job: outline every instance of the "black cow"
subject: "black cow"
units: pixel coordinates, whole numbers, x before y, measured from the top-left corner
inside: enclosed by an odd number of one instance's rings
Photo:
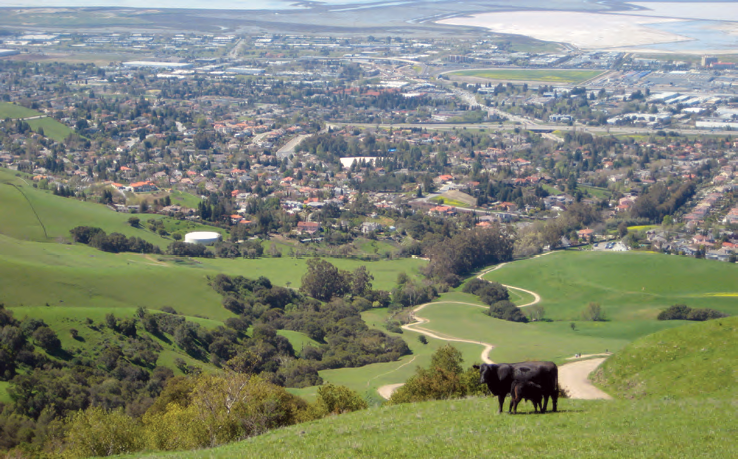
[[[535,412],[539,412],[539,407],[542,408],[542,401],[543,395],[541,386],[532,382],[519,382],[515,383],[511,391],[511,408],[516,415],[517,413],[517,407],[520,401],[524,399],[532,402],[534,407]]]
[[[558,388],[558,368],[553,362],[545,361],[543,362],[527,362],[504,364],[490,364],[474,365],[474,369],[480,369],[480,383],[485,383],[492,394],[498,397],[499,403],[498,413],[502,412],[505,397],[512,389],[515,382],[532,382],[541,386],[544,401],[541,412],[546,412],[549,396],[552,400],[552,411],[557,412]]]

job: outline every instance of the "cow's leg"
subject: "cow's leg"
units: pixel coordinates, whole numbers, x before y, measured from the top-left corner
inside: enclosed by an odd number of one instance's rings
[[[501,414],[503,410],[504,400],[506,396],[506,394],[501,394],[499,395],[498,396],[499,406],[498,415],[500,412]]]
[[[543,403],[541,411],[541,413],[545,413],[547,408],[549,396],[546,392],[546,394],[544,394]]]
[[[552,410],[553,412],[557,412],[557,406],[558,394],[558,390],[555,390],[552,396]]]

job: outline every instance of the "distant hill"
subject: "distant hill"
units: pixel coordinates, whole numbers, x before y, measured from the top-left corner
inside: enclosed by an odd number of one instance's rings
[[[692,324],[655,333],[634,341],[604,363],[594,376],[597,383],[610,394],[624,398],[689,397],[699,395],[724,396],[738,393],[738,316]]]

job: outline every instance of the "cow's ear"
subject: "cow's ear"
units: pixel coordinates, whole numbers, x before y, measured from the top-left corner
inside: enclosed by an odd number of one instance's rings
[[[476,370],[479,370],[480,368],[480,366],[475,364],[472,368]]]
[[[500,365],[497,369],[497,373],[499,381],[503,381],[507,379],[511,376],[512,372],[512,367],[508,365]]]

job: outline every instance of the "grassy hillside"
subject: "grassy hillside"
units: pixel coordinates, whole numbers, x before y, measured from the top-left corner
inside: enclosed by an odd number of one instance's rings
[[[436,458],[541,458],[626,458],[717,457],[737,457],[738,443],[728,440],[737,434],[735,422],[724,422],[735,417],[735,407],[723,400],[650,400],[646,402],[615,401],[597,402],[562,400],[559,405],[561,412],[542,415],[496,415],[496,401],[491,398],[473,398],[462,400],[430,402],[371,409],[278,430],[244,441],[209,450],[151,454],[138,453],[134,457],[165,458],[374,458],[378,457],[397,458],[431,457]],[[531,412],[531,405],[526,403],[524,412]]]
[[[45,117],[26,121],[34,132],[39,132],[39,128],[42,128],[44,132],[44,136],[59,142],[64,141],[70,134],[74,133],[74,130],[54,119],[49,117]]]
[[[609,393],[626,398],[661,397],[667,396],[686,397],[698,395],[709,395],[715,397],[734,396],[738,391],[738,316],[693,324],[653,334],[631,343],[616,355],[607,360],[597,372],[595,380]]]
[[[42,113],[22,106],[6,102],[0,102],[0,119],[4,119],[9,118],[14,119],[21,118],[25,118],[37,116],[41,116]]]
[[[734,281],[738,276],[738,265],[684,257],[638,252],[611,252],[563,251],[537,258],[512,263],[486,275],[485,279],[533,290],[540,295],[548,317],[559,320],[579,320],[581,312],[589,302],[599,302],[611,320],[654,320],[659,311],[677,303],[684,303],[691,307],[704,307],[716,309],[732,314],[738,314],[738,284]]]
[[[80,225],[101,227],[106,233],[119,232],[129,236],[136,236],[165,248],[171,241],[163,238],[145,229],[132,228],[128,223],[129,214],[117,213],[100,204],[55,196],[49,192],[33,188],[31,181],[15,176],[13,172],[6,169],[0,169],[0,202],[2,202],[4,214],[9,217],[0,219],[0,233],[17,239],[43,242],[61,237],[70,238],[69,230]],[[161,215],[145,215],[139,217],[145,220],[149,218],[162,219]],[[46,228],[47,238],[44,233],[42,225]],[[11,183],[19,188],[7,185]]]
[[[10,307],[50,305],[54,307],[97,307],[112,308],[145,306],[155,310],[167,305],[186,315],[203,315],[216,320],[223,320],[233,315],[221,306],[221,298],[208,284],[206,277],[223,273],[254,278],[265,275],[277,285],[288,285],[295,288],[300,287],[300,279],[306,271],[306,259],[280,258],[256,259],[203,259],[182,263],[167,257],[129,253],[115,254],[103,252],[81,245],[74,245],[28,242],[0,235],[0,300]],[[355,260],[331,259],[339,268],[352,270],[364,264],[375,277],[375,288],[391,289],[400,271],[417,275],[417,268],[425,262],[420,260],[404,259],[375,262],[363,262]]]

